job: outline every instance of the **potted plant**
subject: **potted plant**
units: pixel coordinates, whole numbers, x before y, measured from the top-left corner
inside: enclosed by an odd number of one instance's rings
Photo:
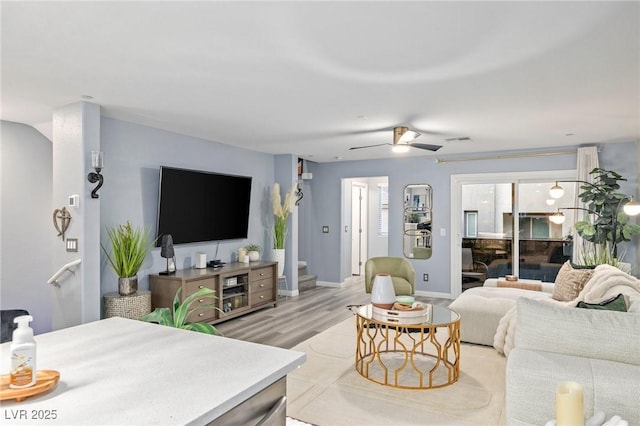
[[[279,183],[275,183],[272,189],[271,198],[274,217],[273,238],[273,248],[272,259],[278,261],[278,276],[282,276],[284,272],[286,230],[287,220],[295,205],[296,198],[294,194],[295,189],[293,187],[286,193],[284,203],[281,200]]]
[[[248,244],[245,248],[250,261],[254,262],[259,260],[261,251],[262,250],[260,246],[256,244]]]
[[[126,296],[137,292],[137,274],[152,246],[155,241],[149,241],[149,229],[134,227],[128,222],[123,225],[118,225],[111,228],[107,228],[107,233],[110,243],[111,249],[111,253],[101,244],[102,249],[118,278],[118,291],[120,295]]]
[[[143,321],[156,323],[165,326],[173,327],[213,335],[219,334],[218,330],[211,324],[202,322],[191,323],[187,321],[188,315],[192,313],[194,309],[190,309],[192,303],[197,300],[201,301],[197,308],[205,307],[220,310],[212,303],[202,303],[204,299],[216,300],[215,291],[208,288],[203,288],[190,295],[180,304],[180,296],[181,288],[179,288],[175,295],[172,308],[157,308],[152,312],[139,319]]]
[[[579,188],[583,191],[578,196],[585,205],[584,209],[589,215],[575,223],[576,233],[586,241],[592,243],[592,250],[586,251],[585,258],[581,260],[586,264],[598,264],[607,263],[617,267],[618,262],[617,243],[631,240],[632,236],[640,232],[640,226],[630,222],[628,216],[619,207],[631,197],[616,191],[620,188],[619,181],[627,180],[614,171],[608,171],[601,168],[595,168],[589,173],[595,176],[593,183],[586,182]]]

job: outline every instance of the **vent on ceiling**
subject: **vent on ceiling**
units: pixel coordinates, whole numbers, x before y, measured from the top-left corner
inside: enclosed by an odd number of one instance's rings
[[[448,142],[466,142],[471,141],[471,138],[469,137],[454,137],[450,138],[446,138],[445,141]]]

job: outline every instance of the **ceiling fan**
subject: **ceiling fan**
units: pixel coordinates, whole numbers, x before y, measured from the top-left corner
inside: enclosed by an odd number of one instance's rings
[[[409,143],[413,140],[420,136],[422,134],[403,126],[393,127],[394,138],[392,144],[388,143],[354,147],[348,148],[351,150],[361,149],[375,147],[385,145],[391,145],[393,152],[400,153],[409,151],[410,147],[432,151],[436,151],[443,147],[440,145],[425,144],[419,143]]]

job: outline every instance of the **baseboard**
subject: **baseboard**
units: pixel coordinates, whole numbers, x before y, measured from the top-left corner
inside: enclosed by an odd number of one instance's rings
[[[452,299],[451,293],[447,293],[428,291],[424,291],[416,290],[415,295],[426,297],[436,298],[451,299]]]
[[[316,281],[316,286],[339,288],[341,288],[345,286],[344,281],[343,283],[339,283],[322,281]]]
[[[299,292],[296,288],[296,290],[283,290],[279,289],[278,292],[278,296],[290,297],[294,297],[299,296]]]

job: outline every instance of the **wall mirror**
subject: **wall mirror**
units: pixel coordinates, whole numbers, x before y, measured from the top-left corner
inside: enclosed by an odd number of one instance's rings
[[[432,254],[432,187],[427,184],[411,184],[404,187],[404,192],[403,237],[403,252],[405,257],[416,259],[429,259]]]

